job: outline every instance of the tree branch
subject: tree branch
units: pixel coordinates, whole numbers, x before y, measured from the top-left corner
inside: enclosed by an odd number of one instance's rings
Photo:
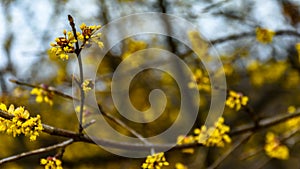
[[[70,140],[67,140],[63,142],[56,144],[55,144],[51,146],[45,147],[38,149],[26,152],[12,156],[5,158],[4,158],[0,160],[0,165],[5,163],[13,161],[29,156],[39,154],[53,150],[60,148],[65,147],[73,143],[75,141],[72,139],[68,139]]]

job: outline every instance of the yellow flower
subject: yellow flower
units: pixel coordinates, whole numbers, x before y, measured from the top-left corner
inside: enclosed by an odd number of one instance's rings
[[[273,39],[273,37],[275,34],[275,32],[269,29],[266,29],[258,27],[257,29],[256,27],[256,40],[259,42],[264,44],[271,43]]]
[[[187,169],[189,168],[181,163],[176,163],[175,165],[175,169]]]
[[[43,125],[42,127],[40,116],[38,115],[35,117],[30,117],[30,115],[28,111],[23,108],[25,107],[19,107],[15,109],[13,105],[10,105],[9,109],[7,111],[6,105],[5,105],[1,103],[0,108],[2,110],[14,116],[11,120],[0,118],[0,130],[1,132],[5,132],[15,137],[18,135],[23,134],[28,137],[29,137],[30,141],[34,141],[42,130],[43,130]]]
[[[163,152],[159,153],[152,155],[147,156],[147,158],[145,162],[143,163],[141,167],[144,169],[159,169],[164,166],[168,166],[169,164],[166,160],[166,159]]]
[[[230,130],[229,126],[228,126],[222,123],[224,123],[224,118],[222,117],[220,117],[217,122],[216,121],[213,127],[211,127],[207,128],[206,126],[202,126],[201,129],[195,129],[194,132],[195,136],[195,140],[199,143],[204,145],[208,147],[214,146],[219,147],[224,147],[226,143],[231,143],[231,139],[228,134],[228,133]]]
[[[94,83],[90,80],[84,80],[84,82],[82,84],[82,88],[85,93],[86,93],[93,89],[94,87]]]
[[[195,143],[195,139],[194,136],[185,136],[179,135],[181,136],[178,136],[177,140],[177,144],[179,145],[190,144]],[[185,148],[187,149],[183,149],[182,152],[185,153],[192,154],[194,153],[194,149],[192,148]]]
[[[45,166],[45,169],[63,169],[61,160],[58,159],[54,157],[47,157],[47,159],[42,158],[40,161],[40,164]]]
[[[298,55],[298,60],[300,64],[300,43],[298,43],[295,45]]]
[[[53,105],[53,101],[52,99],[54,95],[53,92],[49,92],[41,88],[33,88],[31,91],[31,95],[36,95],[36,102],[39,103],[43,102],[47,103],[52,106]]]
[[[248,102],[248,100],[249,100],[247,96],[243,96],[243,94],[241,93],[237,93],[233,91],[229,91],[229,95],[225,103],[227,106],[233,109],[234,107],[236,110],[236,111],[240,110],[241,106],[246,106]]]
[[[99,40],[100,36],[101,38],[101,33],[99,33],[95,34],[97,30],[98,31],[101,27],[101,25],[96,25],[88,26],[87,27],[85,23],[83,23],[80,25],[81,33],[77,32],[78,40],[82,41],[85,44],[89,44],[89,40],[91,40],[96,43],[97,43],[100,48],[101,48],[105,45],[102,44],[104,43]]]
[[[49,44],[53,47],[50,50],[50,52],[61,58],[63,60],[68,60],[69,56],[68,53],[73,53],[75,52],[74,43],[76,43],[77,42],[72,32],[68,32],[65,30],[63,31],[64,37],[59,37],[55,39],[55,42],[57,43],[53,43]]]
[[[129,38],[130,39],[127,39],[125,44],[123,53],[121,57],[123,58],[121,59],[125,59],[126,58],[135,52],[137,52],[137,51],[145,49],[147,47],[147,43],[143,41],[140,41]]]
[[[264,147],[264,149],[267,155],[272,158],[276,158],[278,159],[285,160],[289,158],[289,150],[287,146],[281,144],[279,139],[278,139],[274,133],[270,132],[269,131],[266,135],[266,143]]]
[[[201,90],[209,92],[211,91],[211,87],[209,77],[206,75],[205,74],[203,70],[199,69],[197,69],[193,75],[193,77],[195,80],[197,84],[198,85],[194,85],[196,84],[191,82],[188,84],[189,88],[197,88],[197,86],[199,90]]]

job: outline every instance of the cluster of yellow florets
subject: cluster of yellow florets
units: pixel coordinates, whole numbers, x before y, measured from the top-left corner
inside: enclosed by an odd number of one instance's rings
[[[181,163],[176,163],[175,165],[175,169],[188,169],[188,167]]]
[[[197,85],[193,84],[195,83],[190,83],[188,84],[189,88],[199,88],[197,89],[205,91],[209,92],[211,91],[211,87],[209,77],[205,75],[204,71],[200,69],[197,69],[193,75],[193,76],[196,81]]]
[[[73,53],[75,53],[75,49],[74,45],[77,41],[74,35],[71,31],[67,31],[65,30],[63,31],[64,37],[59,37],[55,39],[55,43],[51,43],[52,49],[51,47],[50,52],[54,54],[63,60],[68,60],[69,56],[68,54]],[[101,35],[101,33],[95,34],[97,30],[98,30],[102,27],[100,25],[88,26],[87,27],[84,23],[80,26],[81,32],[76,32],[76,35],[79,41],[83,42],[82,48],[85,44],[89,44],[89,40],[91,40],[96,43],[97,43],[99,47],[103,48],[103,43],[99,39]]]
[[[8,120],[9,119],[0,118],[0,131],[11,135],[14,137],[18,135],[23,134],[31,139],[29,140],[32,141],[36,140],[37,136],[39,136],[39,131],[40,133],[43,129],[43,125],[42,127],[40,116],[38,115],[35,117],[30,117],[30,116],[29,112],[22,107],[14,108],[14,105],[10,105],[9,109],[7,109],[6,105],[1,103],[0,106],[0,110],[4,111],[14,116],[12,119]]]
[[[259,61],[256,60],[252,62],[247,66],[248,73],[250,74],[250,79],[252,84],[257,87],[260,87],[265,84],[268,83],[270,84],[275,82],[281,79],[282,76],[287,74],[287,70],[289,66],[287,62],[283,61],[279,61],[273,62],[275,61],[270,61],[264,64]]]
[[[269,29],[266,29],[258,27],[257,29],[256,27],[256,40],[259,42],[264,44],[271,43],[273,39],[273,37],[275,34],[275,32]]]
[[[135,52],[139,51],[140,50],[145,49],[147,47],[147,43],[144,41],[135,40],[131,38],[130,38],[125,41],[125,43],[124,50],[122,56],[121,55],[122,59],[125,59],[126,58]]]
[[[272,158],[276,158],[279,159],[284,160],[289,158],[289,150],[287,146],[281,144],[279,139],[278,139],[274,133],[270,132],[269,131],[266,135],[266,143],[264,147],[264,149],[267,155]]]
[[[146,161],[142,164],[142,168],[145,169],[159,169],[164,166],[168,166],[169,164],[166,160],[166,159],[163,152],[159,153],[152,155],[147,156],[147,157]]]
[[[298,43],[295,45],[298,55],[298,60],[300,64],[300,43]]]
[[[248,97],[243,95],[242,93],[238,93],[233,91],[229,91],[229,95],[225,103],[227,106],[233,109],[234,107],[236,110],[236,111],[240,110],[241,106],[246,106],[248,102]]]
[[[64,36],[65,37],[59,37],[55,39],[56,43],[51,43],[52,49],[51,47],[50,52],[55,54],[55,55],[60,57],[63,60],[68,60],[69,56],[68,54],[70,53],[74,53],[75,52],[74,43],[77,42],[72,32],[64,30],[63,32]]]
[[[87,27],[85,23],[83,23],[80,25],[81,33],[77,32],[78,36],[78,40],[82,41],[83,43],[88,44],[90,39],[94,42],[97,43],[100,48],[104,47],[103,46],[103,41],[102,43],[99,39],[101,35],[101,33],[99,33],[95,34],[97,30],[98,31],[101,27],[101,25],[96,25],[88,26]]]
[[[84,82],[82,84],[82,88],[85,93],[86,93],[93,89],[94,87],[94,83],[90,80],[84,80]]]
[[[202,126],[201,129],[195,129],[194,132],[195,136],[195,140],[199,143],[204,145],[208,147],[214,146],[219,147],[224,147],[225,143],[229,143],[231,142],[231,138],[229,137],[228,133],[230,130],[229,126],[228,126],[224,124],[224,118],[222,117],[220,117],[217,122],[216,121],[213,127],[211,127],[207,128],[206,126]]]
[[[204,124],[200,129],[198,128],[194,130],[194,135],[192,136],[179,136],[177,140],[177,144],[180,145],[184,144],[197,143],[201,144],[208,147],[216,146],[217,147],[224,147],[226,143],[230,143],[231,142],[231,138],[229,137],[228,133],[230,130],[229,126],[225,125],[224,122],[224,118],[222,117],[220,117],[217,122],[216,121],[213,127],[211,127],[207,128]]]
[[[58,159],[54,157],[49,157],[46,159],[42,158],[40,161],[41,165],[44,165],[45,167],[45,169],[63,169],[61,160]]]
[[[31,95],[36,95],[36,102],[39,103],[43,102],[47,103],[52,106],[53,105],[53,101],[52,99],[54,95],[54,93],[47,91],[41,88],[33,88],[31,91]]]

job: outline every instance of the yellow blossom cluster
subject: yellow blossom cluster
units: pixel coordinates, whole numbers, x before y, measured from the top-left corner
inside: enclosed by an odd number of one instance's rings
[[[298,43],[295,45],[298,55],[298,60],[300,64],[300,43]]]
[[[161,152],[156,154],[155,154],[147,156],[147,157],[146,161],[141,165],[142,169],[159,169],[163,167],[164,166],[168,166],[169,164],[166,160],[166,159],[163,152]]]
[[[32,94],[30,95],[36,95],[36,102],[39,103],[43,102],[47,103],[52,106],[53,105],[53,101],[52,99],[54,95],[54,93],[52,92],[47,91],[41,88],[33,88],[30,93]]]
[[[75,49],[74,45],[77,41],[74,35],[71,31],[67,31],[65,30],[63,31],[64,37],[59,37],[55,39],[55,43],[51,43],[52,48],[50,49],[50,53],[54,54],[63,60],[68,60],[69,56],[68,54],[73,53],[75,53]],[[82,32],[76,32],[76,35],[79,41],[80,41],[84,44],[80,47],[85,47],[83,46],[89,44],[89,40],[91,40],[96,43],[101,48],[103,47],[103,43],[99,39],[101,35],[101,33],[94,34],[101,28],[101,25],[86,26],[86,24],[82,23],[80,27],[81,31]]]
[[[220,147],[224,147],[226,143],[230,143],[231,142],[231,138],[229,137],[228,133],[230,130],[229,126],[225,125],[224,123],[224,119],[225,118],[221,117],[214,123],[214,126],[208,128],[204,125],[199,129],[200,128],[196,128],[194,131],[194,136],[189,136],[183,137],[185,136],[179,136],[177,140],[177,144],[180,145],[184,144],[197,143],[201,144],[208,147],[214,147],[212,146]]]
[[[93,89],[94,87],[94,83],[90,80],[84,80],[84,82],[82,84],[82,88],[85,93],[86,93]]]
[[[266,143],[264,147],[264,149],[267,155],[272,158],[276,158],[278,159],[285,160],[289,158],[289,150],[287,146],[281,144],[280,140],[278,138],[274,133],[270,132],[269,131],[266,135]]]
[[[196,81],[197,85],[194,84],[196,83],[192,83],[192,82],[188,84],[189,88],[198,88],[200,90],[204,91],[209,92],[211,91],[211,87],[209,78],[205,73],[203,70],[199,69],[197,69],[193,75],[193,77]]]
[[[61,160],[58,159],[54,157],[49,157],[46,159],[42,158],[40,161],[40,164],[45,166],[45,169],[63,169]]]
[[[262,63],[259,61],[253,61],[248,65],[247,69],[250,75],[250,79],[252,84],[257,87],[259,87],[266,83],[273,83],[279,80],[285,74],[288,67],[288,66],[287,62],[283,61],[279,61],[273,62],[275,61],[270,61],[266,63]]]
[[[127,38],[125,45],[123,53],[121,57],[123,58],[121,59],[125,59],[126,58],[135,52],[136,52],[140,50],[145,49],[147,47],[147,43],[143,41],[133,40],[135,39],[130,38],[128,40]]]
[[[267,44],[272,42],[273,38],[273,37],[275,34],[276,33],[272,30],[258,27],[257,29],[256,27],[256,40],[261,43],[263,44]]]
[[[201,129],[195,129],[194,132],[195,136],[195,140],[199,143],[204,145],[208,147],[216,146],[217,147],[224,147],[225,145],[225,143],[230,143],[231,141],[231,139],[227,133],[230,131],[230,127],[224,124],[224,118],[222,117],[220,117],[217,122],[216,121],[213,127],[211,127],[207,128],[206,126],[202,126]]]
[[[233,91],[229,91],[229,95],[225,103],[227,106],[233,109],[234,109],[235,107],[236,111],[240,110],[241,106],[246,106],[248,102],[248,97],[243,95],[242,93],[238,93]]]
[[[285,127],[290,130],[298,130],[300,126],[300,117],[295,117],[293,118],[292,118],[286,121],[285,123]],[[298,109],[294,106],[289,106],[287,112],[290,114],[292,114],[296,112],[297,110]]]
[[[196,137],[192,135],[186,136],[181,135],[177,137],[177,143],[178,145],[191,144],[196,142],[195,138]],[[183,153],[192,154],[194,153],[194,148],[186,148],[182,150]]]
[[[68,54],[70,53],[74,53],[75,52],[74,43],[78,42],[77,41],[74,36],[72,32],[64,30],[63,32],[64,36],[65,37],[59,37],[55,39],[56,43],[53,43],[49,44],[53,47],[50,50],[50,52],[54,54],[63,60],[68,60],[69,56]]]
[[[35,117],[30,117],[30,116],[29,112],[22,107],[14,108],[14,105],[10,105],[9,109],[7,109],[6,105],[2,103],[0,105],[0,110],[4,111],[14,116],[12,119],[8,120],[0,117],[0,131],[2,132],[6,132],[6,133],[15,137],[18,135],[23,134],[28,137],[29,137],[30,141],[35,141],[40,132],[44,129],[41,123],[40,114]]]
[[[99,40],[100,36],[101,38],[101,33],[99,33],[95,34],[97,30],[98,31],[101,27],[101,25],[96,25],[88,26],[87,27],[85,23],[82,23],[80,26],[81,31],[82,33],[77,32],[78,36],[78,40],[79,40],[86,44],[90,44],[89,43],[90,38],[93,42],[97,43],[100,48],[101,48],[105,45],[102,44],[104,43]]]
[[[189,168],[181,163],[176,163],[175,165],[175,169],[187,169]]]

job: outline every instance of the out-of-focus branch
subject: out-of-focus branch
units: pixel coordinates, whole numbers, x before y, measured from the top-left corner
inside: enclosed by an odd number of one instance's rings
[[[104,111],[102,105],[98,104],[98,107],[101,113],[107,118],[116,124],[122,127],[128,131],[134,136],[141,140],[143,142],[147,144],[149,144],[145,138],[138,133],[133,129],[120,120],[116,118],[112,115]],[[41,86],[37,85],[35,85],[28,83],[16,80],[14,80],[10,79],[11,82],[16,84],[25,86],[33,88],[40,88],[48,92],[52,92],[57,95],[68,99],[79,101],[79,99],[69,95],[61,92],[52,87],[45,88]]]
[[[250,133],[245,133],[244,136],[234,143],[234,145],[218,158],[212,165],[207,168],[209,169],[214,169],[218,167],[229,155],[241,145],[247,141],[253,134],[252,132],[248,132]]]
[[[241,126],[237,128],[236,128],[230,132],[231,137],[232,136],[239,135],[243,133],[249,132],[250,131],[254,131],[270,127],[274,126],[278,124],[286,121],[293,118],[298,117],[300,116],[300,111],[299,109],[294,113],[290,114],[286,113],[287,114],[281,114],[274,117],[271,117],[263,119],[260,120],[257,126],[256,126],[252,124],[249,125],[249,124]]]
[[[244,33],[231,35],[221,38],[216,39],[214,40],[210,40],[211,44],[216,44],[223,43],[229,41],[237,40],[242,38],[253,37],[255,36],[255,33],[253,32],[246,32]],[[273,36],[294,36],[300,38],[300,33],[296,32],[298,31],[288,30],[277,30],[279,31],[275,31],[275,35]]]
[[[86,135],[67,130],[54,127],[49,125],[43,124],[44,130],[42,131],[51,135],[59,136],[68,138],[72,138],[78,142],[83,142],[95,144],[95,142],[101,146],[114,148],[128,150],[142,151],[146,151],[152,148],[155,148],[155,150],[164,150],[167,148],[173,147],[175,149],[180,149],[196,147],[202,145],[196,143],[190,144],[178,145],[174,146],[173,144],[153,144],[149,145],[147,144],[133,143],[129,143],[117,142],[109,140],[97,138],[90,137]],[[250,132],[256,132],[260,129],[263,129],[274,126],[278,124],[286,121],[292,118],[300,116],[300,110],[292,114],[286,114],[261,120],[258,127],[254,127],[252,124],[244,126],[238,128],[233,130],[228,134],[232,137]],[[7,113],[7,112],[0,110],[0,117],[4,118],[9,119],[13,118],[13,115]]]
[[[29,156],[43,153],[54,150],[56,149],[65,147],[73,143],[74,141],[73,139],[69,139],[63,142],[46,147],[41,148],[34,150],[22,153],[16,155],[1,159],[0,161],[0,165],[4,164],[5,163],[13,161]]]

